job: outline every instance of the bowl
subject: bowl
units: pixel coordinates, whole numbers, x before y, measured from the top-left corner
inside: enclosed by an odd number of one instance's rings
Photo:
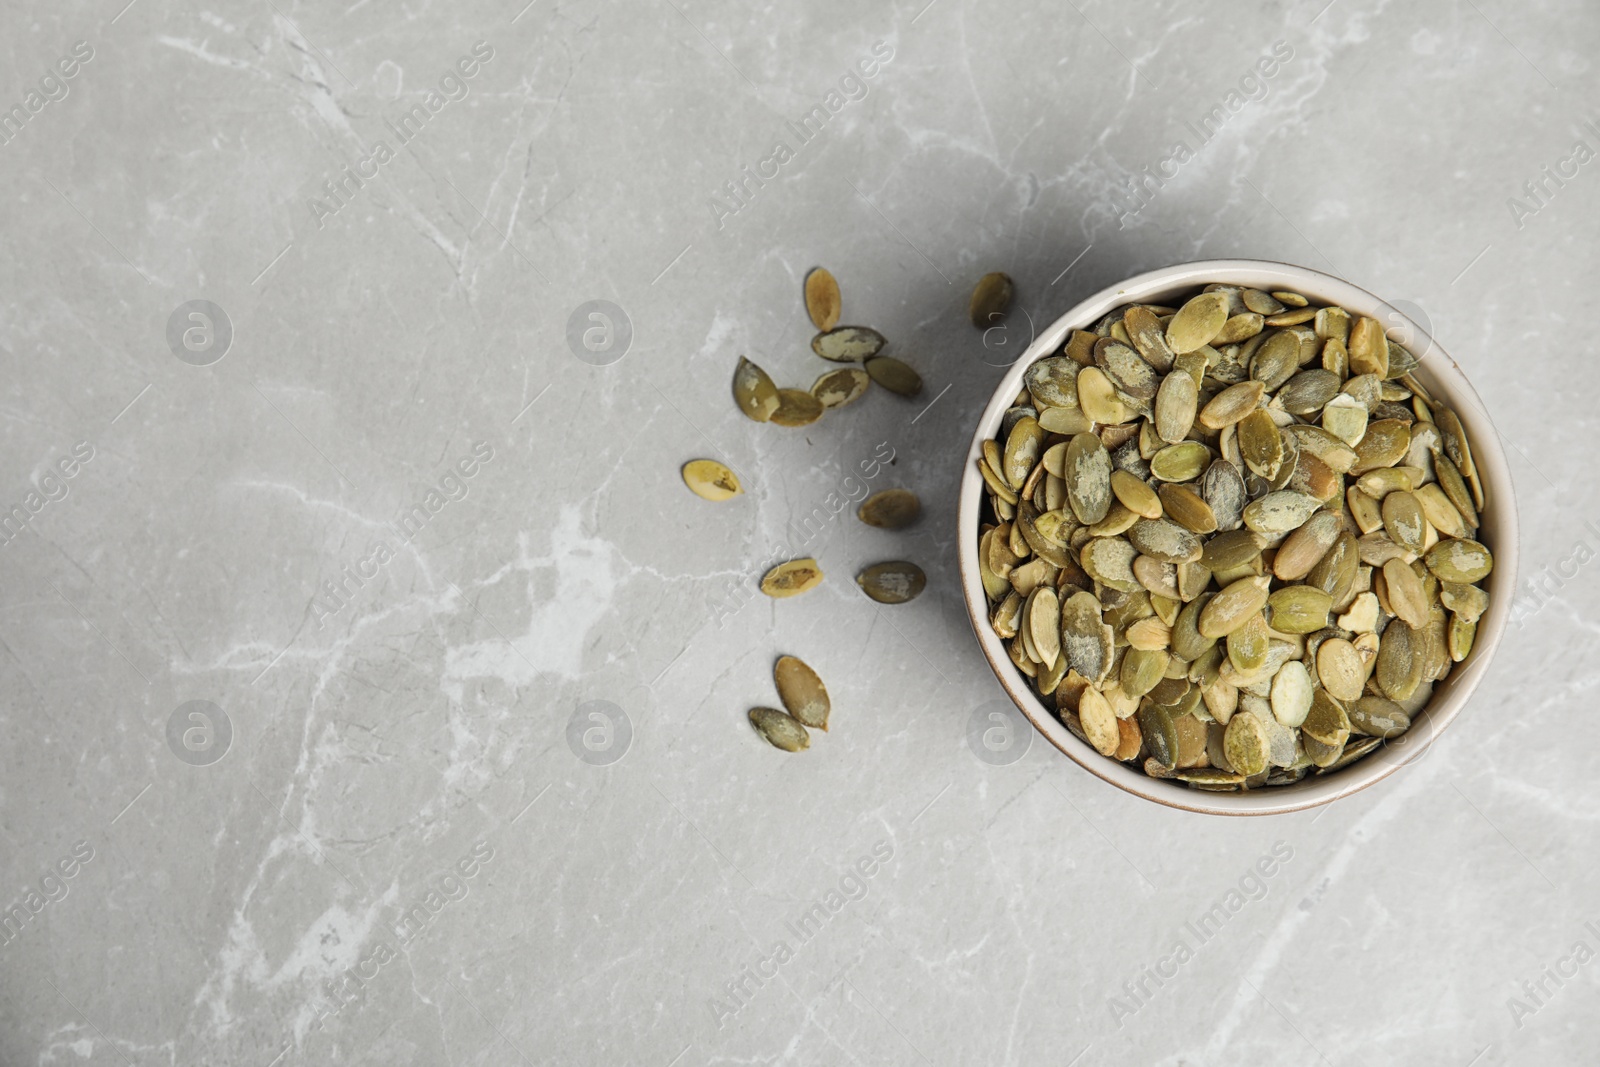
[[[1297,811],[1327,804],[1372,785],[1419,759],[1462,709],[1484,675],[1504,633],[1514,598],[1518,551],[1518,532],[1512,486],[1500,441],[1481,400],[1458,365],[1422,327],[1387,302],[1348,282],[1309,268],[1269,261],[1213,260],[1181,264],[1143,273],[1099,292],[1073,307],[1038,335],[997,386],[976,427],[964,466],[958,512],[959,565],[966,608],[982,651],[1009,698],[1051,744],[1100,780],[1157,803],[1193,812],[1218,815],[1263,815]],[[1406,347],[1422,359],[1414,373],[1436,400],[1456,411],[1468,435],[1485,494],[1478,537],[1494,553],[1495,567],[1483,585],[1490,599],[1470,654],[1436,685],[1429,703],[1415,717],[1408,732],[1345,768],[1326,774],[1312,774],[1291,785],[1233,793],[1200,791],[1177,781],[1151,778],[1135,767],[1107,758],[1071,733],[1041,702],[988,623],[988,603],[981,583],[977,549],[985,489],[976,465],[984,439],[995,438],[1004,414],[1020,390],[1025,369],[1041,358],[1058,352],[1072,329],[1087,329],[1109,312],[1128,303],[1169,304],[1212,283],[1297,292],[1316,302],[1336,305],[1405,331]]]

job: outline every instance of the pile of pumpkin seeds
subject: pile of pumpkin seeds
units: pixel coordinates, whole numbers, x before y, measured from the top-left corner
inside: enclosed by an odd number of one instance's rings
[[[1060,352],[1030,365],[997,439],[984,442],[978,468],[988,490],[989,516],[980,529],[979,566],[994,631],[1005,641],[1012,661],[1073,733],[1102,754],[1199,789],[1225,791],[1285,785],[1345,767],[1407,731],[1440,680],[1469,653],[1488,598],[1480,585],[1494,565],[1489,548],[1475,538],[1485,494],[1462,423],[1414,377],[1418,358],[1388,338],[1380,322],[1292,294],[1212,284],[1177,307],[1130,305],[1069,336]]]

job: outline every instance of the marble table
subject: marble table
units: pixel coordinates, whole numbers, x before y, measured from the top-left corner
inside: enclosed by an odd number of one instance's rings
[[[447,4],[26,0],[5,12],[0,127],[4,235],[0,705],[8,735],[0,784],[0,1063],[45,1065],[912,1064],[1592,1064],[1600,934],[1593,709],[1600,506],[1594,472],[1600,12],[1576,2],[971,3],[475,0]],[[957,589],[953,513],[959,468],[977,413],[1029,334],[1090,293],[1146,268],[1213,256],[1282,259],[1345,276],[1425,320],[1482,392],[1511,456],[1525,547],[1516,622],[1471,706],[1422,761],[1331,808],[1266,819],[1199,818],[1119,793],[1022,731],[997,748],[972,741],[1001,692],[978,652]],[[880,391],[804,430],[752,424],[732,404],[727,383],[741,353],[793,386],[817,376],[800,281],[818,263],[840,278],[846,319],[878,327],[927,383],[915,402]],[[803,656],[831,686],[835,724],[800,757],[761,744],[744,712],[775,700],[770,664],[781,652]],[[844,503],[863,484],[915,489],[925,517],[899,534],[864,527]],[[919,561],[930,588],[909,606],[876,607],[849,578],[886,557]],[[1008,330],[985,339],[964,320],[971,284],[992,269],[1015,278],[1020,300]],[[829,574],[817,592],[779,603],[753,592],[767,565],[801,549]],[[690,496],[677,469],[695,457],[723,458],[748,489],[721,506]]]

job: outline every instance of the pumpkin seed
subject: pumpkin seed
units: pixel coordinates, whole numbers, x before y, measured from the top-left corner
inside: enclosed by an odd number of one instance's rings
[[[852,367],[843,367],[825,373],[817,378],[810,390],[826,410],[847,406],[864,395],[870,383],[870,377],[863,369]]]
[[[1301,350],[1300,338],[1294,332],[1283,330],[1273,332],[1257,350],[1250,364],[1250,376],[1263,384],[1264,391],[1275,392],[1292,376],[1299,365]]]
[[[1270,480],[1276,476],[1284,460],[1284,444],[1276,423],[1265,409],[1257,408],[1237,424],[1238,441],[1241,454],[1248,468],[1260,477]]]
[[[1103,756],[1112,756],[1116,754],[1121,744],[1122,733],[1117,719],[1104,695],[1093,687],[1084,690],[1078,705],[1079,720],[1088,742]]]
[[[1230,662],[1239,672],[1246,673],[1258,671],[1266,662],[1270,641],[1269,631],[1264,616],[1258,611],[1237,628],[1227,635],[1225,642],[1227,655]]]
[[[1128,539],[1141,553],[1169,563],[1193,562],[1200,558],[1202,550],[1201,541],[1196,535],[1174,522],[1164,518],[1155,520],[1139,519],[1128,532]]]
[[[1176,767],[1179,754],[1179,741],[1176,724],[1170,710],[1147,699],[1140,704],[1137,714],[1137,720],[1141,735],[1152,760],[1169,771]]]
[[[1033,400],[1041,407],[1058,407],[1076,411],[1079,407],[1077,379],[1080,366],[1063,355],[1042,359],[1031,365],[1024,375],[1024,384]]]
[[[1374,674],[1376,682],[1385,695],[1396,701],[1408,698],[1420,683],[1423,665],[1422,649],[1413,629],[1401,620],[1391,621],[1382,634]]]
[[[1009,310],[1014,294],[1014,283],[1005,273],[992,272],[982,277],[973,290],[969,304],[969,318],[975,327],[987,328],[1001,321]]]
[[[1214,511],[1202,497],[1187,485],[1171,483],[1161,485],[1158,493],[1162,509],[1171,519],[1186,529],[1196,534],[1208,534],[1217,531],[1218,523]]]
[[[1429,601],[1421,580],[1411,566],[1397,558],[1384,562],[1382,570],[1389,604],[1392,611],[1413,629],[1419,629],[1426,624],[1430,613]]]
[[[1382,324],[1373,318],[1361,317],[1353,323],[1348,345],[1351,372],[1356,375],[1373,374],[1380,378],[1386,376],[1388,367],[1388,341]]]
[[[858,510],[859,519],[868,525],[884,529],[901,529],[915,521],[920,516],[920,501],[914,493],[904,489],[894,488],[884,490],[869,497],[863,502]]]
[[[837,325],[841,308],[840,290],[834,277],[826,268],[817,267],[806,276],[804,287],[804,300],[810,318],[816,328],[824,332],[831,330]]]
[[[1077,378],[1077,393],[1082,413],[1095,422],[1106,425],[1124,424],[1131,417],[1127,407],[1122,401],[1110,378],[1098,366],[1088,366],[1081,369]]]
[[[1030,594],[1027,604],[1026,615],[1029,636],[1041,662],[1052,667],[1060,656],[1060,603],[1055,591],[1047,587],[1040,587]]]
[[[914,599],[925,589],[926,576],[919,566],[906,561],[891,561],[875,564],[866,568],[857,575],[857,583],[868,596],[875,601],[886,604],[902,604]]]
[[[1309,634],[1326,627],[1332,599],[1326,592],[1308,585],[1291,585],[1282,587],[1271,593],[1268,600],[1273,628],[1284,634],[1298,635]]]
[[[1150,469],[1153,476],[1163,481],[1174,482],[1184,482],[1199,477],[1211,462],[1211,452],[1202,442],[1186,441],[1178,444],[1169,445],[1157,452],[1150,460]]]
[[[1164,373],[1172,368],[1176,356],[1167,342],[1162,321],[1151,309],[1140,305],[1128,309],[1123,318],[1123,323],[1127,330],[1131,344],[1141,357],[1157,371]]]
[[[1244,508],[1243,519],[1245,525],[1258,533],[1269,534],[1285,533],[1302,525],[1320,507],[1321,502],[1306,494],[1286,490],[1267,493]]]
[[[742,488],[736,475],[727,466],[712,460],[701,459],[691,461],[682,468],[682,477],[686,485],[697,495],[709,501],[724,501],[742,493]]]
[[[1270,744],[1261,720],[1253,715],[1234,715],[1225,728],[1223,750],[1229,765],[1238,773],[1248,777],[1266,771],[1270,752]]]
[[[1155,428],[1160,439],[1170,444],[1176,444],[1184,440],[1192,427],[1197,413],[1198,391],[1196,381],[1188,374],[1180,370],[1168,374],[1162,381],[1156,395],[1154,408]]]
[[[1202,426],[1215,431],[1237,423],[1258,407],[1266,392],[1265,385],[1260,381],[1246,381],[1228,387],[1217,394],[1200,410],[1199,419]]]
[[[903,362],[892,357],[876,356],[866,359],[864,367],[873,380],[890,391],[906,397],[916,396],[922,389],[922,380],[915,370]]]
[[[1229,299],[1224,293],[1201,293],[1186,302],[1167,325],[1166,340],[1173,353],[1187,353],[1212,342],[1221,331],[1229,316]]]
[[[1250,617],[1261,611],[1268,599],[1266,579],[1242,578],[1230,584],[1208,602],[1199,617],[1198,630],[1202,637],[1217,638],[1225,636],[1246,623]]]
[[[1148,400],[1155,396],[1158,385],[1158,376],[1154,368],[1136,353],[1133,348],[1110,339],[1102,339],[1095,347],[1095,357],[1096,364],[1121,394],[1140,400]]]
[[[1012,429],[1003,452],[1001,472],[1013,488],[1020,488],[1037,463],[1047,434],[1033,417],[1023,416]]]
[[[1080,555],[1080,564],[1091,577],[1102,584],[1129,594],[1138,590],[1140,585],[1131,567],[1138,552],[1128,541],[1114,537],[1092,539],[1084,547]]]
[[[1441,541],[1428,551],[1423,558],[1428,568],[1440,581],[1461,584],[1473,584],[1488,576],[1492,569],[1493,561],[1489,549],[1476,540],[1451,538]]]
[[[1440,588],[1441,601],[1444,607],[1469,622],[1476,622],[1488,607],[1488,595],[1481,589],[1472,585],[1442,582]]]
[[[1283,665],[1274,677],[1271,687],[1271,708],[1274,715],[1283,726],[1291,728],[1300,728],[1308,716],[1313,703],[1313,685],[1305,667],[1299,660],[1291,660]]]
[[[1095,685],[1103,682],[1111,668],[1114,656],[1113,636],[1112,629],[1102,621],[1100,601],[1091,593],[1080,592],[1071,595],[1061,607],[1061,651],[1071,668]]]
[[[829,328],[813,337],[811,344],[814,353],[823,358],[837,362],[859,362],[877,356],[887,343],[882,334],[872,328],[846,325]]]
[[[827,731],[831,708],[831,703],[827,690],[820,678],[810,666],[792,655],[778,658],[774,668],[774,679],[782,702],[789,715],[805,727]]]
[[[772,414],[769,421],[775,424],[793,428],[808,425],[818,420],[824,412],[823,404],[809,391],[781,387],[778,391],[779,406]]]
[[[777,388],[769,376],[757,365],[741,355],[733,380],[733,393],[740,410],[749,418],[758,422],[767,422],[778,409],[780,402]]]
[[[1349,705],[1346,709],[1352,732],[1386,740],[1400,736],[1410,728],[1410,718],[1398,704],[1386,698],[1368,695],[1360,698]]]
[[[757,733],[772,746],[788,752],[797,752],[809,748],[810,738],[805,726],[788,714],[773,708],[757,707],[749,711],[748,718]]]
[[[1478,624],[1476,620],[1464,618],[1460,615],[1452,615],[1448,632],[1448,653],[1452,662],[1462,662],[1470,652],[1473,645]]]
[[[1301,725],[1303,741],[1313,739],[1324,745],[1336,748],[1342,747],[1350,736],[1351,724],[1344,705],[1331,694],[1320,689],[1312,691],[1310,708]]]
[[[1410,491],[1391,491],[1383,497],[1381,512],[1384,526],[1391,539],[1411,553],[1418,554],[1423,550],[1427,526],[1419,501]]]
[[[1111,459],[1109,453],[1098,437],[1089,433],[1079,433],[1070,443],[1063,462],[1063,477],[1066,484],[1069,504],[1078,521],[1085,524],[1098,522],[1106,516],[1111,504]]]
[[[820,584],[824,575],[815,559],[801,558],[779,564],[770,569],[763,577],[760,584],[761,591],[772,598],[786,598],[806,592]]]
[[[1150,519],[1160,518],[1163,513],[1163,507],[1157,493],[1143,481],[1126,471],[1114,470],[1110,476],[1110,487],[1120,503],[1134,514]]]

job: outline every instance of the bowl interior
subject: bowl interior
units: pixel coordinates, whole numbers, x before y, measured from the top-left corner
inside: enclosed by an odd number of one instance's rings
[[[1053,745],[1100,779],[1161,804],[1211,814],[1267,814],[1301,810],[1330,802],[1362,788],[1421,758],[1440,731],[1456,716],[1480,680],[1501,639],[1514,596],[1518,545],[1515,508],[1506,461],[1498,436],[1481,401],[1456,362],[1421,327],[1385,301],[1340,279],[1307,268],[1265,261],[1219,260],[1185,264],[1144,273],[1092,296],[1065,313],[1040,334],[1002,379],[977,425],[963,474],[958,523],[958,540],[963,590],[970,618],[985,655],[1011,699]],[[1026,677],[1013,666],[1001,641],[988,624],[987,601],[976,566],[978,529],[986,492],[976,466],[983,440],[994,437],[1029,364],[1059,351],[1071,329],[1085,329],[1116,308],[1134,302],[1170,304],[1211,282],[1297,292],[1318,303],[1336,304],[1355,314],[1379,319],[1422,361],[1414,373],[1436,401],[1454,410],[1466,429],[1486,496],[1477,537],[1494,553],[1495,567],[1484,584],[1490,599],[1470,654],[1440,682],[1408,732],[1347,768],[1325,775],[1312,775],[1293,785],[1236,793],[1212,793],[1192,789],[1179,782],[1149,778],[1137,769],[1105,757],[1074,736],[1038,698]]]

